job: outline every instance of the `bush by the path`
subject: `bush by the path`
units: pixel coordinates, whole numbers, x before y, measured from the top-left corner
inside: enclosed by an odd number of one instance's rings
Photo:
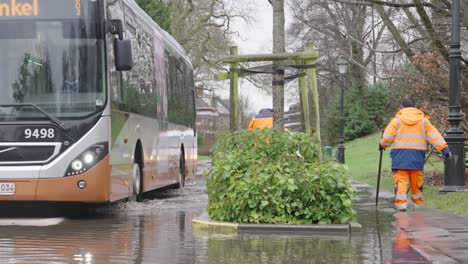
[[[212,220],[242,223],[278,223],[301,224],[324,223],[347,223],[354,217],[352,207],[354,191],[346,169],[334,161],[327,159],[320,161],[319,156],[321,148],[317,140],[306,134],[296,133],[279,132],[272,130],[255,131],[253,132],[245,131],[224,134],[219,137],[213,151],[213,165],[207,180],[209,199],[208,212]]]

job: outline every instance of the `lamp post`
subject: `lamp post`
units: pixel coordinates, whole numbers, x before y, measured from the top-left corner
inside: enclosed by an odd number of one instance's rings
[[[344,102],[344,86],[345,84],[344,79],[345,81],[344,75],[345,75],[347,71],[348,63],[346,59],[343,55],[340,55],[337,59],[336,64],[338,71],[342,76],[341,92],[340,107],[340,135],[337,156],[338,162],[344,164],[345,162],[345,157],[344,136]]]
[[[460,62],[461,56],[460,45],[460,0],[452,0],[452,21],[451,38],[450,61],[449,105],[449,110],[448,121],[450,125],[445,138],[454,158],[445,161],[444,178],[444,185],[440,191],[442,192],[465,191],[467,190],[464,179],[465,167],[465,155],[464,144],[466,139],[464,135],[464,131],[460,124],[462,120],[460,98]]]

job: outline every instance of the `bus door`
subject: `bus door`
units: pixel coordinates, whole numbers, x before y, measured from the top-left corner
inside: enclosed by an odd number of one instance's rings
[[[129,141],[130,131],[128,123],[129,117],[129,108],[127,91],[124,80],[123,75],[128,73],[115,70],[113,43],[113,39],[115,36],[111,34],[107,34],[106,38],[107,48],[108,83],[110,94],[111,110],[111,129],[110,156],[112,168],[111,185],[111,200],[119,199],[127,196],[133,191],[131,182],[133,161],[131,152],[133,148],[130,145]],[[122,5],[121,1],[106,2],[107,14],[107,19],[120,19],[124,21]]]

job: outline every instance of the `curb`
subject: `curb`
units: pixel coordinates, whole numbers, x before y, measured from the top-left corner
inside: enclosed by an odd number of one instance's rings
[[[206,220],[194,218],[192,221],[192,224],[199,225],[197,226],[204,227],[216,228],[229,229],[235,231],[239,230],[239,224],[226,222],[221,222]]]
[[[206,211],[197,218],[192,219],[192,225],[193,231],[200,234],[219,233],[227,234],[232,235],[237,235],[238,231],[238,224],[236,223],[221,222],[215,221],[211,221],[209,216]]]
[[[348,235],[350,232],[350,224],[344,224],[330,225],[326,224],[322,225],[298,225],[276,224],[239,224],[239,232],[253,232],[251,231],[260,232],[266,232],[273,233],[277,232],[279,233],[286,232],[290,233],[294,232],[307,233],[318,233],[322,234],[325,233],[329,233],[334,235],[341,234]]]
[[[323,234],[336,235],[349,235],[352,233],[359,232],[363,226],[356,222],[351,222],[347,224],[321,224],[299,225],[277,224],[242,224],[226,222],[212,221],[209,218],[208,214],[206,212],[199,217],[192,220],[193,229],[197,231],[211,231],[230,234],[230,235],[242,233],[256,232],[281,233],[292,233],[305,234],[303,233],[312,234],[318,234],[325,235]]]

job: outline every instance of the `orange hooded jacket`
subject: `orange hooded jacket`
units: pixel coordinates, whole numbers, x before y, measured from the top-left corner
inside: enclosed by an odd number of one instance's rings
[[[400,110],[390,122],[385,129],[380,145],[385,148],[392,146],[390,156],[392,159],[392,169],[423,170],[425,158],[425,153],[428,143],[432,144],[438,151],[442,151],[444,155],[449,152],[447,144],[442,136],[436,128],[431,123],[426,115],[419,109],[411,107],[407,107]]]
[[[262,129],[266,128],[271,129],[273,126],[273,110],[268,108],[266,109],[261,109],[254,119],[250,122],[249,126],[249,130],[251,131],[257,128]]]

